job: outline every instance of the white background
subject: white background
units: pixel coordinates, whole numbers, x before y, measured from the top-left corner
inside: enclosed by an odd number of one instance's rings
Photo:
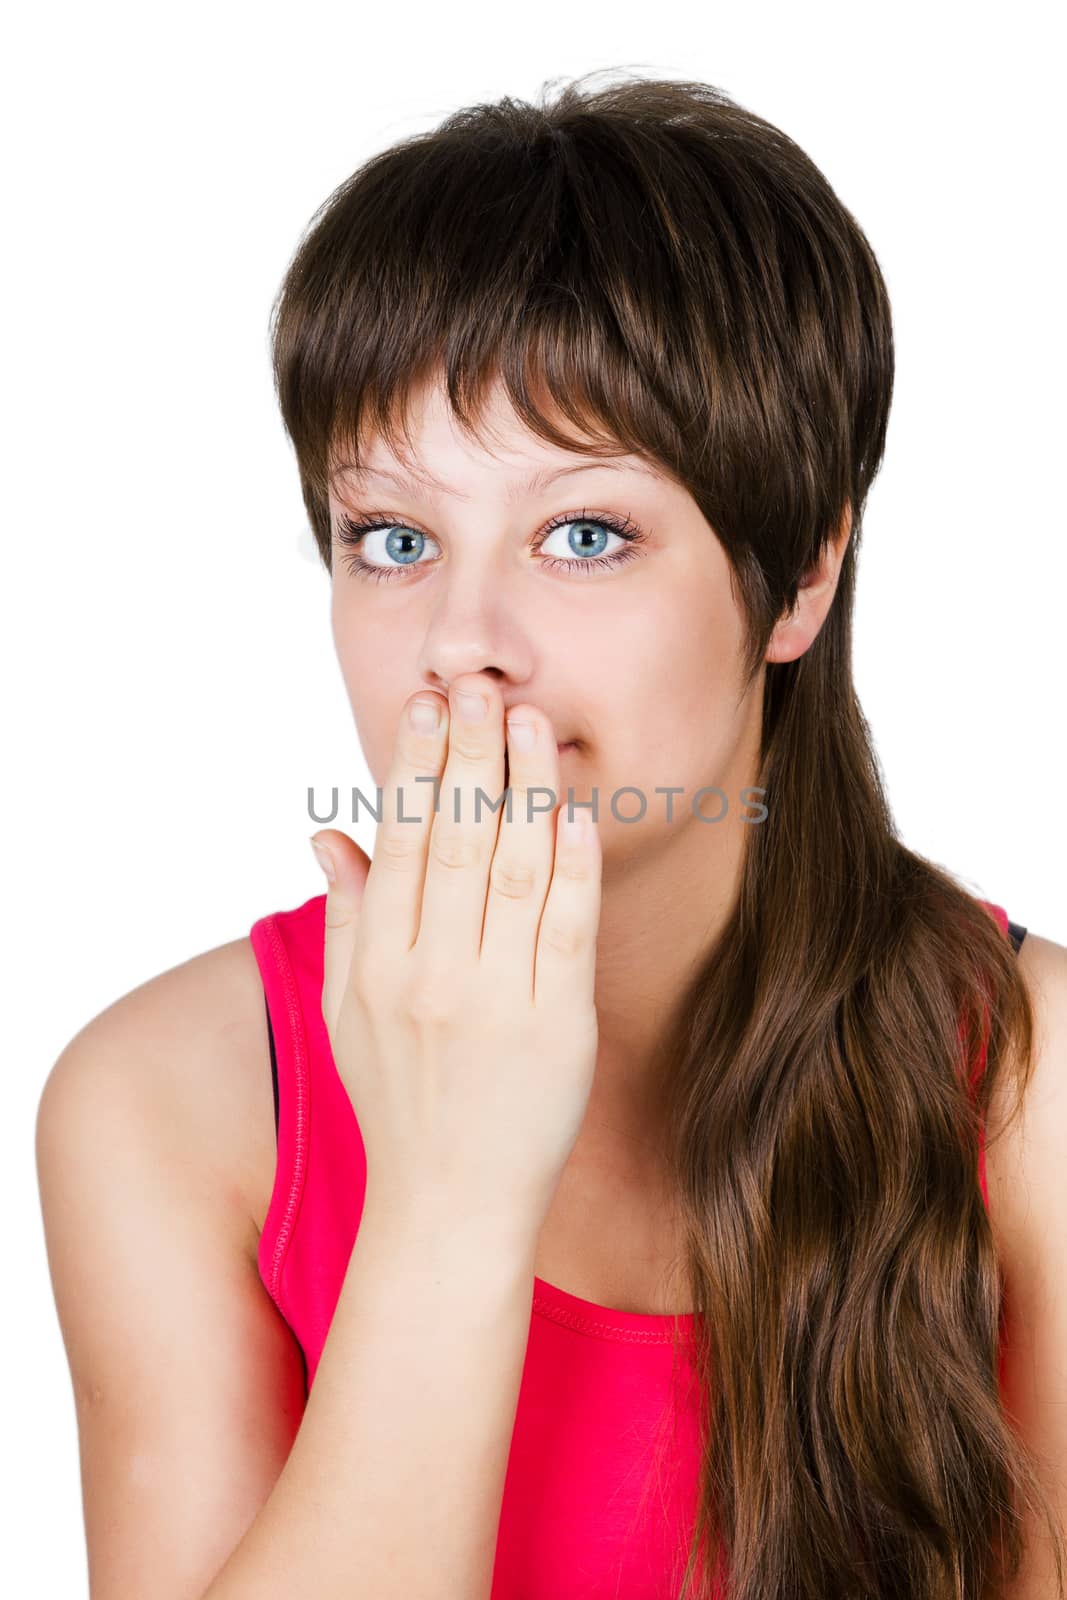
[[[1042,31],[1047,7],[714,5],[338,6],[334,5],[26,6],[8,31],[2,111],[6,209],[3,654],[8,713],[4,894],[6,1069],[4,1078],[6,1471],[5,1585],[22,1594],[86,1594],[74,1406],[47,1273],[32,1151],[36,1101],[55,1056],[87,1020],[130,988],[324,889],[308,845],[307,784],[368,783],[328,632],[328,578],[312,556],[294,462],[275,407],[266,352],[269,308],[305,224],[333,188],[374,151],[474,100],[537,96],[544,79],[607,67],[710,81],[788,132],[813,157],[868,234],[890,287],[898,368],[886,459],[867,505],[856,624],[856,676],[904,839],[1034,931],[1067,944],[1067,874],[1062,846],[1065,536],[1061,474],[1065,358],[1057,222],[1062,207],[1061,60]]]

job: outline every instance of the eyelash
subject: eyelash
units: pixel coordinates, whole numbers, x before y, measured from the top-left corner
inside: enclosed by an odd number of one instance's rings
[[[536,545],[538,551],[555,529],[573,522],[585,522],[608,529],[626,541],[627,546],[608,555],[586,558],[546,557],[543,564],[552,570],[594,570],[615,569],[637,556],[634,547],[648,538],[628,517],[620,519],[608,514],[589,516],[583,511],[561,514],[545,528]],[[370,532],[385,528],[399,528],[432,538],[421,529],[384,511],[375,511],[355,518],[343,513],[338,519],[337,538],[341,545],[355,550]],[[432,563],[421,562],[391,567],[368,563],[359,554],[352,554],[343,561],[350,572],[373,581],[386,581]]]

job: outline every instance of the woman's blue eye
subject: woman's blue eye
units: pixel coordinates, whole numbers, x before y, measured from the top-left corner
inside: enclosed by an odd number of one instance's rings
[[[344,515],[339,518],[336,536],[341,546],[354,552],[344,562],[350,571],[376,582],[405,576],[408,569],[433,564],[419,559],[428,543],[437,544],[431,537],[385,512],[354,518]],[[618,519],[609,515],[587,516],[584,512],[566,514],[555,519],[535,548],[540,551],[557,531],[567,528],[566,545],[569,555],[543,558],[541,564],[553,570],[583,573],[617,567],[637,554],[631,547],[643,542],[646,537],[629,519]],[[612,536],[623,542],[621,547],[604,555],[606,539]],[[368,542],[383,534],[373,551],[373,561],[356,551],[368,549]]]
[[[587,564],[586,557],[601,557],[606,539],[612,536],[621,537],[605,524],[594,519],[574,519],[563,524],[556,524],[539,547],[541,551],[553,536],[566,529],[566,542],[568,553],[580,559],[582,566]]]
[[[390,559],[406,564],[411,564],[416,561],[420,551],[419,546],[412,550],[411,546],[420,540],[425,541],[425,536],[416,530],[398,529],[392,528],[385,531],[386,535],[384,542],[385,553]]]

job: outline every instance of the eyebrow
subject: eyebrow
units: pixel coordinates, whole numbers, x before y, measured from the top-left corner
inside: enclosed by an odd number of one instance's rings
[[[406,476],[383,468],[360,467],[353,464],[343,464],[330,473],[330,482],[346,477],[360,479],[370,477],[387,479],[402,488],[419,487],[446,495],[464,502],[469,501],[472,497],[429,476],[415,473]],[[524,483],[511,488],[506,497],[510,504],[523,495],[535,493],[562,477],[595,470],[636,471],[652,476],[650,467],[626,465],[609,458],[535,473]]]

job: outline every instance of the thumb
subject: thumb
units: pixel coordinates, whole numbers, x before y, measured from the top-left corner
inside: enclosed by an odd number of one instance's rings
[[[325,914],[322,1006],[324,1019],[332,1042],[337,1018],[349,977],[365,883],[370,866],[370,859],[354,841],[339,830],[321,830],[311,837],[312,849],[327,878],[327,892]]]

